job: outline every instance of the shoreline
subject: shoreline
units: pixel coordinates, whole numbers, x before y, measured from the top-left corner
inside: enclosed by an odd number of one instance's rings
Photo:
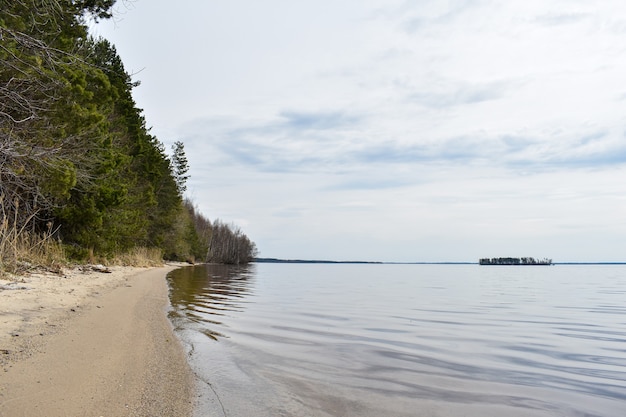
[[[71,270],[62,275],[42,274],[20,277],[15,281],[0,280],[0,404],[0,416],[147,416],[163,415],[192,416],[195,391],[194,376],[187,362],[182,344],[176,336],[166,313],[169,306],[168,288],[165,276],[179,265],[149,268],[111,267],[111,273]]]

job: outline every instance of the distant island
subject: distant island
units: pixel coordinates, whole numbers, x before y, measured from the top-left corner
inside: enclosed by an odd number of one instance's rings
[[[532,257],[513,258],[511,257],[499,258],[482,258],[478,261],[480,265],[552,265],[552,259],[545,258],[540,260],[537,260]]]

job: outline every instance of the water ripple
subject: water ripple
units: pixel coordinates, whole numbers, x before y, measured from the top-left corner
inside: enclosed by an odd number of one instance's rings
[[[379,265],[258,265],[242,268],[211,266],[181,269],[170,276],[171,320],[190,347],[191,364],[204,381],[211,381],[212,391],[231,415],[277,416],[321,415],[406,417],[415,415],[415,409],[433,416],[530,416],[621,417],[626,414],[626,338],[623,296],[626,292],[626,268],[570,267],[493,269],[475,266]],[[256,394],[241,397],[241,388]]]

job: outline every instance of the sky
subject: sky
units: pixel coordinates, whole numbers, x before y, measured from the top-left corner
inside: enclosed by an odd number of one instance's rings
[[[261,257],[402,262],[477,261],[480,257],[529,256],[563,262],[626,261],[626,3],[615,0],[462,0],[235,0],[127,1],[117,0],[115,18],[92,27],[92,34],[109,39],[116,47],[127,69],[140,84],[133,93],[153,133],[168,149],[175,141],[182,140],[191,168],[187,194],[208,218],[236,224],[257,246]]]

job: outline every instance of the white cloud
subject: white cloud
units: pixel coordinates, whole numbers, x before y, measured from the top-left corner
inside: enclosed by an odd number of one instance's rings
[[[258,245],[264,257],[395,260],[474,260],[480,256],[547,256],[559,260],[621,260],[626,226],[624,219],[626,154],[623,76],[626,71],[626,7],[611,1],[410,1],[288,1],[210,3],[191,0],[173,8],[169,2],[144,0],[134,3],[114,28],[110,25],[96,29],[114,41],[130,71],[145,68],[137,77],[143,82],[135,97],[161,141],[184,140],[192,169],[190,191],[208,217],[238,222]]]

